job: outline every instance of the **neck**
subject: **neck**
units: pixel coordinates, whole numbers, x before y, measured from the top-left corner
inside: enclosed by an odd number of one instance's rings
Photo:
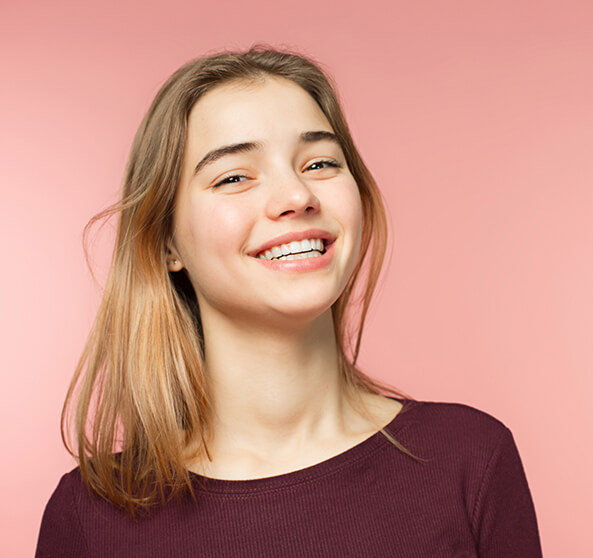
[[[290,332],[279,329],[263,332],[258,328],[238,328],[236,320],[227,320],[218,316],[216,324],[204,324],[204,331],[207,377],[213,405],[212,428],[212,446],[215,450],[225,445],[248,448],[262,455],[287,451],[300,445],[304,440],[326,435],[341,425],[344,413],[344,387],[339,368],[331,311],[327,311],[306,328]]]
[[[301,469],[337,455],[372,435],[391,420],[401,407],[399,403],[374,394],[364,393],[351,387],[347,388],[340,370],[331,309],[304,325],[293,318],[270,327],[254,322],[241,326],[236,314],[230,318],[221,313],[207,312],[201,305],[204,336],[207,386],[212,406],[207,435],[208,460],[199,447],[188,447],[188,467],[195,472],[211,477],[227,479],[259,478]]]

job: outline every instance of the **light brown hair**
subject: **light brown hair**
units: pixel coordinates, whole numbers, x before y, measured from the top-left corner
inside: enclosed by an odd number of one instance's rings
[[[175,197],[181,174],[190,111],[203,94],[230,81],[257,81],[269,76],[288,79],[302,87],[317,102],[340,141],[349,168],[359,188],[362,204],[362,238],[359,259],[343,292],[332,308],[341,374],[346,384],[361,391],[402,396],[401,392],[373,380],[356,367],[365,319],[384,259],[388,235],[385,210],[378,187],[354,145],[330,77],[311,58],[258,45],[245,52],[223,52],[189,62],[176,71],[160,89],[141,124],[133,142],[124,180],[122,200],[91,219],[84,233],[98,221],[117,214],[119,219],[112,261],[100,308],[74,375],[62,412],[62,434],[66,447],[79,461],[82,476],[95,492],[130,512],[147,508],[167,495],[171,496],[191,488],[190,474],[185,466],[188,446],[197,443],[198,451],[207,455],[208,418],[211,407],[204,374],[203,340],[199,309],[193,289],[185,272],[168,273],[166,259],[166,243],[171,240]]]

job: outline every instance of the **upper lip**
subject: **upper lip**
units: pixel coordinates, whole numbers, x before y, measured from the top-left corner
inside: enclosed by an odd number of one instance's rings
[[[306,239],[319,238],[325,240],[325,246],[332,243],[336,238],[336,236],[327,231],[319,229],[307,229],[309,230],[291,232],[283,234],[268,241],[255,250],[248,253],[249,256],[257,257],[261,253],[275,246],[279,246],[282,244],[286,244],[292,241],[300,241]]]

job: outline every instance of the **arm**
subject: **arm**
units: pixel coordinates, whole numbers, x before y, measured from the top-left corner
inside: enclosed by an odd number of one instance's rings
[[[82,530],[73,492],[72,482],[68,475],[64,475],[49,501],[44,512],[37,544],[35,558],[82,558],[90,555]]]
[[[478,554],[480,558],[492,558],[504,556],[506,558],[542,558],[542,553],[535,511],[532,499],[520,457],[511,432],[505,428],[485,471],[477,498],[472,520],[472,526],[477,543]]]

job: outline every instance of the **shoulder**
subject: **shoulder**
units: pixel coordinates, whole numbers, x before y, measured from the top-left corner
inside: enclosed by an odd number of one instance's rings
[[[90,519],[100,512],[102,516],[113,516],[118,518],[123,512],[93,490],[83,477],[80,468],[77,467],[62,476],[57,486],[53,492],[45,508],[42,523],[54,523],[58,522],[69,523],[72,527],[77,526],[82,532],[86,530]]]
[[[77,505],[81,500],[90,495],[90,492],[82,477],[79,466],[69,472],[64,474],[61,478],[50,500],[56,500],[60,502],[67,501],[71,504]]]
[[[397,458],[395,452],[391,452],[392,459],[398,459],[398,475],[402,471],[413,492],[430,487],[431,507],[449,515],[461,509],[477,545],[479,556],[541,556],[536,516],[525,472],[511,431],[501,420],[486,412],[464,404],[407,400],[401,412],[389,426],[394,438],[418,460]]]
[[[465,404],[444,402],[422,401],[406,401],[399,415],[390,426],[396,426],[393,432],[403,444],[408,443],[407,448],[414,453],[417,451],[419,456],[429,458],[447,456],[457,462],[471,460],[486,464],[501,447],[509,443],[513,446],[512,435],[509,429],[501,420],[486,412]]]
[[[84,504],[85,500],[88,500],[90,496],[90,491],[84,482],[79,469],[77,466],[76,468],[62,476],[57,486],[53,492],[46,506],[44,514],[44,521],[62,521],[66,520],[80,523],[79,513]]]
[[[57,486],[52,494],[48,503],[48,507],[53,506],[53,507],[66,504],[70,507],[74,500],[78,499],[84,487],[84,484],[80,473],[80,469],[77,467],[64,475],[63,475],[59,481]]]
[[[453,501],[462,493],[468,518],[476,518],[485,493],[500,483],[523,489],[526,484],[517,448],[510,430],[502,421],[488,413],[465,404],[421,401],[408,401],[400,413],[401,422],[393,431],[394,438],[418,460],[407,463],[413,470],[413,475],[419,475],[425,482],[438,488],[433,496],[438,500]],[[392,425],[398,425],[397,416]]]
[[[505,428],[503,422],[488,412],[466,404],[455,402],[419,401],[417,402],[422,408],[422,412],[429,416],[437,417],[441,420],[445,419],[455,424],[474,424],[484,426],[489,426],[495,428]]]
[[[448,432],[454,435],[461,432],[465,434],[490,434],[497,436],[507,429],[506,425],[500,420],[487,412],[465,404],[448,402],[406,400],[400,413],[401,417],[408,415],[408,421],[416,425],[441,432]]]
[[[71,557],[81,557],[87,555],[88,549],[81,525],[80,509],[83,498],[88,498],[88,491],[81,477],[79,469],[77,468],[62,476],[62,477],[47,504],[43,516],[38,539],[36,555],[37,558],[54,556]]]

